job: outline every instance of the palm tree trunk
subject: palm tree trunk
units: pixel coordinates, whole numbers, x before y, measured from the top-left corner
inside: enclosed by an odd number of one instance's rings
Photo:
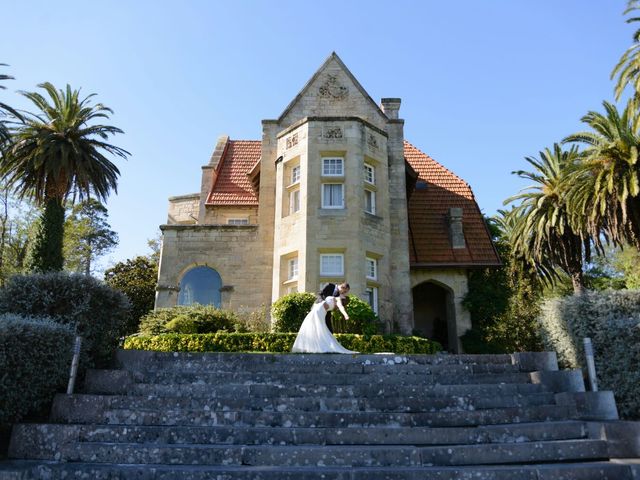
[[[571,273],[571,278],[575,297],[576,296],[581,296],[584,290],[584,278],[582,270],[576,272],[575,271]]]
[[[45,208],[39,220],[34,240],[29,252],[28,269],[33,272],[61,271],[63,268],[63,242],[65,210],[61,199],[53,197],[46,200]]]

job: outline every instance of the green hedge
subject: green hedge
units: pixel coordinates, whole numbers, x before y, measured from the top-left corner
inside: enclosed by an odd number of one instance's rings
[[[62,325],[45,318],[25,317],[13,314],[0,315],[0,424],[15,423],[28,413],[39,412],[48,406],[57,390],[66,384],[71,361],[74,336],[69,326]]]
[[[109,364],[125,330],[131,304],[125,295],[90,276],[79,274],[68,274],[61,271],[41,274],[19,275],[12,277],[4,288],[0,289],[0,313],[13,313],[24,316],[48,317],[55,322],[77,328],[77,333],[83,337],[82,355],[80,368],[102,367]]]
[[[286,353],[290,352],[297,334],[293,333],[231,333],[219,332],[211,334],[165,334],[154,336],[132,336],[125,339],[124,349],[133,349],[158,351],[219,352],[259,352]],[[399,354],[432,354],[441,350],[440,344],[425,338],[394,335],[373,335],[337,334],[336,338],[345,348],[363,353],[391,352]]]
[[[310,311],[316,300],[316,295],[306,292],[298,292],[286,295],[280,298],[273,303],[271,311],[274,331],[283,333],[290,332],[297,332],[306,316]],[[332,313],[332,325],[334,332],[341,333],[364,334],[372,335],[378,333],[380,329],[380,322],[370,305],[355,295],[350,295],[346,310],[350,317],[347,322],[337,308]]]
[[[140,321],[140,333],[144,335],[156,335],[166,333],[214,333],[222,330],[230,332],[236,331],[237,315],[233,312],[219,309],[211,305],[202,305],[196,304],[189,306],[179,306],[160,309],[150,312],[142,317]]]
[[[578,368],[585,368],[584,352],[582,339],[589,336],[592,340],[600,390],[612,390],[615,394],[620,415],[628,419],[640,419],[640,290],[609,290],[600,292],[585,292],[583,295],[552,299],[544,303],[540,320],[543,339],[547,348],[557,351],[559,362],[563,367]]]

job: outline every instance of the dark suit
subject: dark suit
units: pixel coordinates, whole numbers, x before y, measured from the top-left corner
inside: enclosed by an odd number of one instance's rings
[[[319,294],[320,298],[324,301],[327,297],[332,296],[339,296],[339,291],[337,286],[332,283],[328,283],[322,290]],[[333,333],[331,311],[327,311],[325,318],[325,321],[330,332]]]

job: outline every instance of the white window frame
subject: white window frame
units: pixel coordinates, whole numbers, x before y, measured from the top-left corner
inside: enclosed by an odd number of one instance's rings
[[[322,183],[321,185],[322,209],[344,209],[344,188],[345,188],[343,183]],[[327,200],[325,193],[325,186],[333,185],[340,186],[341,191],[340,200],[340,204],[330,205],[327,204]]]
[[[344,276],[344,254],[332,253],[330,254],[320,254],[320,275],[326,277],[340,277]],[[331,270],[329,271],[325,270],[325,264],[324,260],[332,257],[338,259],[339,258],[340,265],[338,270]]]
[[[245,217],[243,218],[236,217],[234,218],[228,218],[227,220],[227,224],[230,225],[249,225],[249,219]]]
[[[298,278],[299,272],[299,266],[298,257],[293,257],[295,258],[290,258],[287,263],[288,267],[288,276],[287,280],[294,280]]]
[[[294,185],[299,183],[300,182],[301,174],[300,165],[298,165],[291,168],[291,185]]]
[[[329,177],[340,177],[344,176],[344,158],[340,157],[322,157],[322,176]]]
[[[289,192],[289,215],[300,211],[301,207],[301,198],[300,189],[296,188]]]
[[[378,287],[372,286],[367,286],[365,290],[365,291],[367,295],[367,302],[371,307],[376,314],[377,316],[378,312]],[[371,303],[372,301],[373,305]]]
[[[370,280],[377,280],[378,266],[378,260],[374,258],[370,257],[366,257],[366,278]]]
[[[365,163],[364,166],[364,182],[372,185],[375,185],[375,168],[372,164]]]
[[[365,212],[375,215],[376,213],[376,192],[372,190],[366,189],[365,188],[364,195],[365,195],[364,208]],[[370,208],[368,208],[367,201],[367,196],[370,196],[371,200]]]

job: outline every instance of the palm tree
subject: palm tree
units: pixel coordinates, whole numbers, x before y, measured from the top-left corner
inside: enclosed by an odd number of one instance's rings
[[[0,102],[0,149],[7,144],[10,138],[10,130],[8,125],[4,118],[8,116],[12,116],[19,119],[20,117],[19,113],[14,109],[8,105],[4,103]],[[5,74],[0,74],[0,81],[9,80],[15,78]],[[6,87],[0,84],[0,90],[6,89]],[[3,67],[8,65],[0,63],[0,64]]]
[[[586,145],[578,165],[568,178],[567,187],[567,198],[572,214],[572,224],[574,228],[585,229],[598,245],[603,245],[601,236],[617,245],[628,243],[640,250],[640,190],[638,152],[640,145],[640,138],[637,125],[639,114],[629,102],[621,114],[615,105],[603,101],[605,114],[593,111],[588,112],[581,120],[593,130],[569,135],[563,142],[574,142]]]
[[[124,132],[113,126],[92,123],[99,119],[108,119],[112,110],[99,103],[91,104],[93,94],[81,99],[79,90],[73,90],[68,84],[65,90],[58,90],[49,82],[37,86],[44,89],[49,99],[36,92],[20,92],[38,108],[38,114],[25,114],[22,122],[16,127],[15,140],[0,166],[0,172],[10,183],[20,198],[31,197],[40,205],[44,206],[40,227],[32,252],[30,266],[34,271],[61,270],[63,265],[62,246],[65,204],[66,199],[73,201],[94,197],[103,202],[112,190],[117,191],[118,168],[103,153],[114,155],[126,159],[130,152],[106,142],[110,135]]]
[[[640,105],[640,28],[633,33],[633,39],[634,44],[626,50],[613,70],[611,74],[611,80],[617,76],[617,80],[614,89],[615,99],[619,100],[627,86],[631,86],[633,90],[631,101],[633,110],[637,110]],[[629,0],[624,15],[640,10],[640,0]],[[633,16],[625,20],[629,23],[640,22],[640,17]]]
[[[583,232],[574,230],[570,223],[570,213],[565,200],[564,183],[567,175],[575,167],[579,154],[576,146],[565,152],[560,145],[554,144],[553,149],[546,149],[539,154],[540,159],[526,156],[525,160],[534,168],[534,172],[522,171],[512,172],[520,177],[533,181],[534,185],[524,189],[518,194],[506,200],[505,204],[520,200],[519,204],[506,214],[503,222],[509,233],[514,255],[534,267],[542,277],[548,280],[556,276],[555,268],[558,267],[567,273],[571,278],[575,294],[580,294],[584,288],[583,269],[583,261],[590,257],[590,242]]]

